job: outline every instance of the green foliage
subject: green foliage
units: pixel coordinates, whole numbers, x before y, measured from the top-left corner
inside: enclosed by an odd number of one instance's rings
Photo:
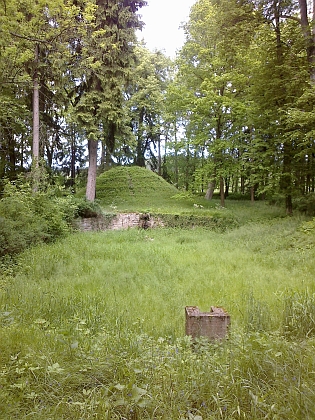
[[[185,26],[187,34],[187,40],[180,54],[178,61],[179,70],[176,85],[180,85],[182,94],[176,99],[180,115],[185,108],[185,129],[187,149],[191,148],[199,158],[194,170],[195,174],[196,187],[207,185],[208,182],[240,173],[240,168],[244,169],[249,160],[242,157],[243,151],[247,146],[244,133],[249,125],[248,117],[251,106],[246,95],[252,60],[248,52],[255,26],[255,16],[251,12],[251,6],[247,3],[240,6],[238,1],[218,1],[198,0],[191,9],[190,20]],[[204,154],[208,155],[208,160],[204,159]]]
[[[56,191],[45,182],[41,185],[41,190],[35,193],[32,190],[30,186],[23,178],[19,178],[16,182],[6,182],[4,189],[3,197],[0,201],[0,256],[11,255],[19,253],[29,246],[42,242],[51,242],[66,235],[72,231],[73,222],[75,218],[81,217],[88,218],[95,217],[103,213],[100,205],[96,202],[91,202],[81,198],[76,198],[71,195],[60,197],[55,195]]]
[[[0,203],[0,256],[7,254],[14,254],[20,252],[28,246],[35,243],[47,239],[47,225],[43,224],[43,219],[35,219],[35,214],[24,207],[24,204],[18,201],[10,199],[2,199]]]
[[[21,179],[13,183],[8,183],[5,185],[3,197],[0,201],[0,256],[17,254],[32,245],[42,242],[50,242],[69,233],[71,229],[70,224],[75,214],[76,206],[71,196],[63,198],[55,198],[48,192],[41,191],[36,193],[33,192],[29,184],[23,183]]]
[[[96,217],[102,213],[101,207],[98,203],[98,202],[93,201],[95,202],[88,201],[84,199],[77,199],[73,202],[76,204],[75,217],[91,218]]]
[[[177,200],[185,200],[194,201],[195,196],[190,192],[188,191],[180,191],[171,198],[173,198]]]
[[[244,200],[250,201],[250,197],[251,198],[249,193],[244,194],[242,193],[238,193],[232,192],[234,193],[229,193],[228,197],[226,198],[229,200],[246,201]]]
[[[201,227],[220,232],[224,232],[225,230],[230,228],[234,228],[238,226],[238,222],[234,218],[229,215],[223,215],[218,212],[213,212],[211,216],[209,215],[200,215],[195,213],[187,214],[184,213],[180,214],[166,214],[168,213],[158,214],[152,213],[152,215],[162,220],[164,226],[171,228],[180,228],[185,229],[190,228]]]
[[[315,193],[310,193],[294,199],[293,202],[293,208],[299,211],[300,212],[305,214],[309,216],[315,216]]]
[[[169,81],[169,69],[171,65],[171,60],[160,51],[152,52],[140,45],[135,48],[136,61],[136,65],[133,72],[133,77],[127,89],[129,98],[127,104],[130,111],[131,124],[136,141],[136,146],[134,162],[140,166],[144,166],[146,155],[156,162],[154,150],[156,147],[156,142],[160,140],[161,135],[165,129],[165,125],[163,121],[165,106],[165,93],[166,87]]]
[[[314,414],[312,383],[312,372],[303,361],[312,360],[310,348],[289,343],[276,336],[271,339],[261,333],[253,333],[246,336],[233,335],[228,343],[212,345],[201,340],[192,351],[189,339],[170,340],[163,337],[156,339],[145,334],[135,333],[129,330],[103,332],[93,339],[93,351],[88,349],[89,336],[84,336],[85,326],[79,334],[80,341],[68,340],[59,335],[59,343],[55,345],[57,351],[53,360],[41,352],[37,342],[46,335],[56,334],[40,322],[27,328],[27,335],[33,334],[36,344],[30,349],[28,340],[22,337],[23,351],[11,353],[11,359],[3,355],[2,387],[6,392],[6,401],[1,404],[2,412],[11,417],[26,418],[35,405],[41,414],[33,418],[39,419],[43,416],[55,419],[64,417],[73,419],[102,417],[109,419],[132,418],[149,420],[155,417],[162,420],[177,419],[194,420],[224,418],[231,419],[242,417],[255,419],[274,418],[296,418],[301,412],[304,418],[312,418]],[[52,344],[46,337],[45,343],[49,349]],[[54,384],[54,392],[49,386],[50,382]],[[69,324],[75,325],[77,320],[73,319]],[[4,338],[11,339],[10,334],[6,333]]]

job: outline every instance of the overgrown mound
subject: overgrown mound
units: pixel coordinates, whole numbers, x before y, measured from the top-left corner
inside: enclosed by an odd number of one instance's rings
[[[132,202],[148,206],[157,199],[162,200],[167,200],[174,196],[178,191],[175,187],[169,184],[161,177],[151,171],[141,167],[134,166],[132,167],[117,167],[105,172],[98,177],[96,183],[96,195],[98,200],[107,205],[114,204],[119,204],[123,202],[131,203]]]
[[[210,207],[206,208],[202,205],[196,204],[196,200],[201,202],[201,199],[189,193],[180,192],[173,186],[169,184],[162,178],[155,173],[144,168],[133,166],[135,167],[116,167],[102,174],[97,178],[96,187],[96,196],[102,206],[110,206],[114,212],[148,212],[154,218],[160,219],[165,227],[180,228],[205,227],[214,230],[224,231],[228,228],[233,227],[237,224],[233,216],[219,210]],[[203,202],[204,206],[209,206],[209,203]]]

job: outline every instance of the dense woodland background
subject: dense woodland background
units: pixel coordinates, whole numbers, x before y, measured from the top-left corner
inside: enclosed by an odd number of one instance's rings
[[[40,180],[35,169],[41,166],[47,167],[51,182],[66,187],[85,184],[87,200],[95,200],[95,175],[115,165],[147,165],[178,188],[204,194],[210,200],[215,189],[220,190],[221,205],[231,192],[255,199],[269,197],[284,197],[287,213],[291,214],[294,199],[314,193],[314,124],[315,40],[313,19],[315,3],[301,0],[228,0],[198,0],[192,8],[189,20],[185,25],[186,41],[173,62],[160,51],[151,52],[136,38],[136,30],[141,28],[141,8],[147,5],[145,1],[115,0],[37,2],[7,0],[0,3],[0,178],[12,180],[33,169],[33,188],[37,190]]]

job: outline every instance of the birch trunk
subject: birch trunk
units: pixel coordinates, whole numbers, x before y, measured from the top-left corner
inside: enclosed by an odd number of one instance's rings
[[[88,140],[89,158],[89,163],[88,174],[86,192],[86,199],[93,202],[95,200],[96,186],[97,161],[98,142],[93,140]]]

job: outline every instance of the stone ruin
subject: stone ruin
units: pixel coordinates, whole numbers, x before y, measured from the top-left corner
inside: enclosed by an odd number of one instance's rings
[[[207,338],[211,341],[224,339],[227,335],[230,322],[230,316],[223,308],[210,306],[210,312],[201,312],[197,306],[188,306],[185,308],[186,320],[186,335],[191,336],[193,340],[196,338],[203,337]]]

